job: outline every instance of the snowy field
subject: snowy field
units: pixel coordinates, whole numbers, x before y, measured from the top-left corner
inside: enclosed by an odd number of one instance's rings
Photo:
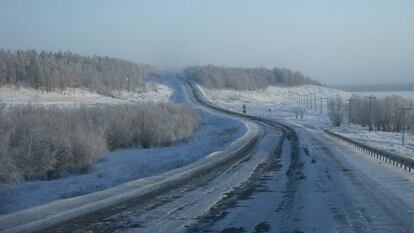
[[[284,120],[307,129],[319,131],[328,128],[333,131],[371,146],[404,156],[414,158],[414,135],[408,134],[406,138],[406,145],[402,147],[401,138],[401,133],[383,132],[373,131],[369,133],[368,129],[357,126],[348,127],[346,121],[341,128],[332,128],[329,120],[326,114],[326,106],[322,102],[322,115],[320,112],[320,102],[317,100],[317,110],[307,108],[303,119],[296,119],[294,110],[298,105],[295,101],[295,97],[299,92],[303,95],[307,93],[316,93],[317,97],[339,97],[346,99],[350,97],[352,93],[329,88],[313,86],[304,86],[291,88],[270,87],[263,91],[250,91],[246,92],[233,90],[212,90],[200,87],[203,93],[208,96],[209,100],[214,103],[234,111],[241,112],[243,103],[247,105],[247,113],[254,115],[276,119]]]
[[[317,105],[321,104],[319,98],[327,98],[325,97],[334,98],[339,97],[345,99],[351,97],[351,93],[339,90],[332,89],[330,88],[312,85],[306,85],[298,87],[291,87],[287,88],[281,87],[271,86],[263,90],[253,91],[220,90],[217,90],[202,88],[203,92],[209,97],[211,101],[215,102],[216,100],[227,106],[234,105],[239,106],[241,102],[246,104],[251,103],[259,103],[264,106],[269,104],[269,106],[281,103],[294,103],[299,95],[303,95],[316,94]]]
[[[86,89],[74,88],[65,90],[61,93],[56,92],[42,93],[42,91],[31,88],[20,87],[18,90],[10,86],[5,86],[0,88],[0,101],[6,103],[10,106],[11,104],[16,105],[26,104],[41,105],[50,105],[70,107],[80,106],[79,104],[90,106],[96,105],[115,104],[122,104],[134,102],[145,102],[149,101],[156,102],[168,102],[173,92],[174,91],[164,85],[152,83],[149,83],[144,90],[137,92],[133,92],[121,91],[113,93],[114,97],[105,96],[89,91]]]

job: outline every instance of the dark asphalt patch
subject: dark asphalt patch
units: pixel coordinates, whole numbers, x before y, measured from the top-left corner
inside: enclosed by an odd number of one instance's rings
[[[271,228],[271,225],[267,222],[264,222],[257,224],[255,227],[254,233],[262,233],[269,232]]]

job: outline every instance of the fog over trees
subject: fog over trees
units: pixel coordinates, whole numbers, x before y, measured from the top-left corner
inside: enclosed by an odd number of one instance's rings
[[[124,60],[115,58],[95,56],[83,56],[70,52],[50,52],[31,50],[21,50],[13,51],[0,49],[0,87],[6,84],[11,84],[18,88],[20,86],[27,86],[47,92],[57,92],[62,91],[69,87],[77,88],[79,87],[86,88],[104,94],[108,94],[115,90],[126,90],[131,91],[144,86],[144,74],[153,70],[150,66],[138,64]]]
[[[309,84],[320,85],[320,83],[305,76],[299,72],[295,71],[295,72],[288,69],[280,68],[267,69],[262,67],[256,68],[243,68],[221,67],[210,65],[205,66],[195,66],[189,67],[184,70],[185,77],[189,79],[197,82],[208,88],[223,89],[252,90],[263,89],[271,85],[280,86],[297,86]]]
[[[189,108],[182,105],[168,104],[140,103],[133,105],[112,106],[100,107],[81,107],[77,109],[72,108],[42,107],[29,105],[15,108],[11,111],[6,110],[2,104],[0,115],[0,184],[4,183],[37,179],[51,179],[56,178],[66,173],[79,172],[84,172],[88,170],[89,165],[103,157],[106,151],[127,147],[150,147],[158,145],[167,145],[190,137],[199,126],[199,116]]]

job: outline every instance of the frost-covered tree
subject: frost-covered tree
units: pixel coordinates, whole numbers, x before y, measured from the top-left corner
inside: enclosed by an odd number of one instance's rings
[[[328,103],[328,115],[333,124],[333,126],[337,127],[341,126],[342,123],[344,118],[344,113],[343,109],[344,106],[342,98],[338,98],[340,97],[337,98],[332,100]]]
[[[133,105],[98,107],[80,107],[80,109],[24,106],[15,108],[13,112],[7,111],[0,115],[0,183],[4,183],[23,180],[44,179],[52,179],[68,172],[86,172],[90,164],[102,158],[107,149],[111,150],[127,147],[150,147],[160,145],[165,145],[189,138],[199,125],[199,116],[187,106],[167,104],[141,103]]]
[[[147,65],[138,64],[124,60],[115,58],[95,56],[83,56],[69,52],[50,52],[42,51],[39,53],[35,50],[20,50],[14,51],[4,50],[0,50],[0,86],[7,84],[11,84],[18,88],[20,85],[29,86],[47,92],[62,91],[70,87],[84,87],[105,94],[109,94],[115,90],[123,90],[132,91],[144,87],[144,74],[155,70]]]
[[[305,110],[302,106],[299,106],[294,109],[295,114],[295,118],[298,119],[303,119]]]
[[[261,67],[257,68],[242,68],[220,67],[209,65],[205,66],[194,66],[186,68],[184,72],[186,78],[197,82],[209,88],[222,89],[227,88],[241,90],[254,90],[266,88],[271,85],[282,86],[298,86],[308,84],[320,85],[320,83],[309,78],[298,72],[293,72],[287,69],[274,68],[273,70]]]

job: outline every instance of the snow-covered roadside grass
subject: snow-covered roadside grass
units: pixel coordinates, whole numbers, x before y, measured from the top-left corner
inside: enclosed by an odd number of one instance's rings
[[[86,89],[76,88],[71,88],[66,90],[61,93],[57,92],[51,92],[47,93],[31,88],[20,87],[19,89],[9,86],[0,87],[0,100],[9,105],[19,105],[23,104],[42,105],[50,105],[70,107],[76,107],[80,104],[88,106],[89,105],[110,104],[121,104],[137,102],[168,102],[174,91],[162,84],[148,83],[146,88],[137,92],[117,91],[113,93],[113,97],[108,96],[104,96]]]
[[[191,163],[213,152],[218,151],[227,146],[236,139],[242,136],[246,131],[246,127],[239,121],[209,112],[200,112],[202,115],[201,127],[189,140],[173,146],[147,149],[134,148],[128,149],[118,150],[108,153],[105,158],[93,165],[90,173],[82,175],[76,175],[52,181],[38,181],[24,182],[4,187],[0,192],[0,214],[4,214],[47,203],[56,200],[85,194],[105,189],[123,183],[140,178],[151,176]]]
[[[254,91],[215,90],[199,87],[210,101],[221,106],[234,111],[241,112],[243,103],[247,105],[247,113],[254,115],[276,119],[280,119],[288,121],[293,124],[303,127],[309,130],[322,130],[328,128],[334,132],[361,142],[373,147],[388,151],[404,156],[414,158],[414,135],[410,134],[406,134],[406,145],[402,147],[401,138],[401,133],[385,132],[374,131],[370,132],[365,128],[353,125],[350,129],[345,121],[341,128],[331,128],[331,124],[326,114],[326,105],[323,101],[323,114],[320,113],[320,101],[319,97],[324,97],[334,98],[339,97],[345,100],[351,97],[352,93],[334,89],[309,85],[304,86],[288,88],[278,87],[270,87],[264,90]],[[303,119],[295,119],[294,109],[299,106],[294,99],[298,94],[305,95],[310,93],[316,93],[317,99],[317,110],[306,108]]]
[[[341,135],[355,140],[370,146],[376,148],[407,157],[414,158],[414,135],[406,132],[405,145],[406,146],[402,146],[402,134],[397,132],[393,132],[371,131],[370,133],[367,127],[361,127],[356,125],[352,125],[351,127],[346,126],[342,127],[336,127],[331,129],[332,132],[337,133]]]

